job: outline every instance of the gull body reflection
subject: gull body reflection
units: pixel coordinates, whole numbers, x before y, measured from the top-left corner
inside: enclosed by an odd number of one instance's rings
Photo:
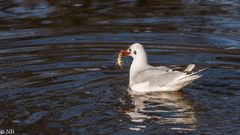
[[[194,131],[196,128],[196,124],[197,120],[194,113],[194,100],[191,99],[188,95],[181,91],[177,92],[158,92],[150,93],[142,95],[137,95],[129,91],[132,101],[134,108],[127,112],[126,113],[130,118],[132,123],[133,123],[129,129],[132,130],[139,131],[144,130],[153,124],[156,125],[161,128],[167,128],[168,130],[179,131]]]

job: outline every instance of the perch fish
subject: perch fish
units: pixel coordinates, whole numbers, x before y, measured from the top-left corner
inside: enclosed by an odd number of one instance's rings
[[[123,55],[122,51],[121,51],[118,56],[117,60],[117,64],[122,71],[123,69],[124,64],[123,59]]]

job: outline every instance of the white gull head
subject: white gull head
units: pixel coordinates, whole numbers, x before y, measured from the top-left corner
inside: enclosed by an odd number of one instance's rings
[[[124,51],[129,53],[130,54],[124,56],[131,56],[133,59],[130,69],[129,83],[131,87],[132,84],[134,82],[132,81],[134,76],[140,71],[145,69],[145,68],[149,67],[147,57],[147,55],[142,44],[138,43],[136,43],[132,44],[127,50]]]

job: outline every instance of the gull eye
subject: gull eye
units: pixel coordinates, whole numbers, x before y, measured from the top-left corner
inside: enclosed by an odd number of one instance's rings
[[[131,51],[131,49],[129,48],[130,53]]]
[[[135,56],[137,53],[135,50],[134,52]]]

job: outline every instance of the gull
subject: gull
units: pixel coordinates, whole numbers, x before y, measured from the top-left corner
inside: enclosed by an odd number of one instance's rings
[[[195,80],[203,76],[199,74],[202,70],[196,71],[198,72],[193,72],[194,67],[195,69],[195,64],[189,64],[184,71],[178,71],[164,66],[160,66],[156,67],[149,65],[148,62],[146,51],[145,51],[143,46],[139,43],[134,43],[126,50],[121,50],[121,52],[124,57],[130,56],[134,59],[133,60],[130,67],[129,76],[129,82],[130,90],[137,93],[143,93],[159,91],[177,91],[190,84]]]

